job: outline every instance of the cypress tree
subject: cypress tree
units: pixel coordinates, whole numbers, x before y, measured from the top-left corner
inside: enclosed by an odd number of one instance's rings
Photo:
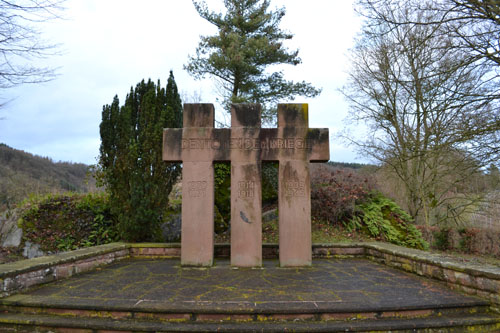
[[[173,74],[171,70],[166,89],[161,87],[160,81],[156,84],[150,80],[142,81],[132,88],[126,97],[124,105],[120,107],[118,97],[114,97],[112,104],[103,107],[100,129],[101,140],[99,164],[101,178],[109,194],[113,215],[117,218],[118,228],[124,241],[151,241],[156,239],[164,212],[168,204],[168,196],[181,171],[180,164],[163,163],[162,158],[162,136],[163,128],[182,127],[182,105]]]

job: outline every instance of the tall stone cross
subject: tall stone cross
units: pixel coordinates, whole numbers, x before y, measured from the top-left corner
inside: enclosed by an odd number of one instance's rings
[[[182,162],[182,204],[181,265],[209,266],[213,264],[214,240],[214,161],[231,161],[231,265],[242,267],[253,267],[262,265],[262,215],[261,192],[261,161],[277,161],[279,165],[279,255],[281,266],[309,266],[312,260],[309,162],[323,162],[329,160],[329,140],[328,129],[308,129],[308,104],[278,104],[278,128],[261,128],[261,107],[255,104],[238,104],[231,107],[231,129],[214,129],[214,109],[212,104],[184,104],[183,129],[164,129],[163,160],[173,162]]]

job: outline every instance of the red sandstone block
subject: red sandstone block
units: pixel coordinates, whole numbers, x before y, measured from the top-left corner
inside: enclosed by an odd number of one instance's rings
[[[460,290],[468,294],[473,295],[477,295],[478,290],[476,289],[467,287],[462,285],[458,285],[459,290]]]
[[[130,253],[129,250],[130,249],[125,249],[115,252],[114,253],[114,258],[119,259],[119,258],[128,257]]]
[[[383,318],[401,317],[408,318],[424,317],[429,316],[433,314],[432,310],[427,309],[425,310],[411,310],[395,311],[391,311],[383,312],[382,315]]]
[[[441,280],[445,279],[445,276],[444,271],[442,268],[429,264],[425,264],[425,263],[421,265],[421,267],[423,275]]]
[[[500,294],[500,281],[498,280],[489,279],[489,278],[478,277],[474,279],[474,284],[477,288],[482,290]]]
[[[73,265],[75,266],[75,271],[79,273],[88,271],[89,270],[93,267],[93,264],[89,262],[77,262]]]
[[[72,328],[46,328],[48,332],[67,333],[93,333],[93,330],[86,329]]]
[[[132,313],[131,312],[121,311],[109,311],[111,312],[107,312],[107,314],[110,318],[115,319],[121,319],[130,318],[132,317]],[[105,316],[107,315],[105,314],[104,314]]]
[[[321,320],[327,320],[325,321],[332,320],[345,320],[353,318],[357,317],[356,316],[356,314],[352,313],[323,313],[321,316]]]
[[[267,319],[272,320],[288,321],[299,320],[313,320],[314,318],[314,314],[274,314],[267,317],[269,318]]]
[[[455,280],[460,284],[464,286],[468,286],[469,287],[473,286],[472,280],[471,276],[465,273],[459,272],[454,272]]]
[[[165,248],[165,255],[170,256],[180,257],[181,253],[181,249],[179,248]]]
[[[73,274],[73,265],[71,264],[63,264],[65,265],[60,265],[55,268],[55,278],[58,279],[67,278],[72,276]]]
[[[191,315],[187,313],[175,313],[171,314],[159,313],[144,313],[141,312],[133,314],[136,319],[137,318],[150,319],[154,319],[166,321],[187,321],[191,319]]]
[[[341,249],[343,253],[343,254],[348,255],[364,255],[365,251],[363,248],[343,248],[345,249]]]
[[[196,318],[197,321],[226,321],[231,319],[232,318],[228,315],[224,314],[198,314]]]
[[[253,316],[248,314],[240,314],[238,315],[231,315],[231,320],[236,321],[253,321]]]
[[[43,312],[47,314],[62,315],[66,316],[85,317],[90,317],[94,315],[95,317],[95,311],[85,310],[71,309],[51,308],[45,308],[47,309],[43,309]]]
[[[329,256],[330,254],[329,250],[325,248],[313,248],[313,255],[314,257],[318,257]]]
[[[132,255],[135,256],[170,256],[179,257],[181,253],[181,249],[179,248],[133,248],[132,251]]]
[[[451,283],[456,283],[456,278],[453,270],[447,269],[443,269],[444,277],[445,280]]]
[[[51,269],[42,269],[44,270],[40,270],[20,275],[15,279],[18,281],[19,286],[24,289],[29,287],[35,285],[52,281],[54,280],[54,277]]]
[[[149,255],[156,255],[160,256],[165,255],[165,251],[166,252],[164,248],[145,248],[143,252],[144,254]]]
[[[332,320],[336,320],[341,321],[339,320],[360,319],[375,319],[377,314],[373,312],[363,313],[365,312],[361,313],[325,313],[321,315],[321,320],[326,320],[324,321]]]
[[[492,293],[480,290],[477,290],[477,296],[481,297],[482,298],[490,300],[491,302],[496,303],[500,305],[500,295],[496,293]]]

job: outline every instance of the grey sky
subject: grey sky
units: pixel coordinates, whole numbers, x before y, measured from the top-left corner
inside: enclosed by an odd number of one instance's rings
[[[51,42],[60,43],[62,54],[39,62],[43,65],[59,67],[57,80],[43,84],[21,86],[1,92],[2,99],[12,101],[0,110],[0,141],[14,148],[64,161],[81,162],[91,164],[96,162],[100,142],[99,128],[102,106],[110,103],[117,93],[122,103],[130,88],[143,79],[160,79],[165,86],[169,71],[173,70],[179,90],[188,96],[200,92],[204,102],[215,103],[216,92],[210,79],[195,82],[182,68],[187,61],[187,56],[194,53],[200,36],[216,33],[216,29],[197,15],[191,0],[150,0],[142,1],[108,0],[69,0],[66,4],[67,10],[62,14],[67,19],[52,22],[43,26],[44,38]],[[359,20],[354,13],[351,0],[273,0],[271,7],[285,6],[287,10],[281,27],[295,34],[294,39],[286,46],[299,49],[303,63],[296,67],[283,67],[287,79],[304,80],[324,89],[322,94],[314,99],[299,99],[295,101],[309,103],[310,127],[330,127],[331,159],[336,161],[357,162],[367,162],[339,143],[336,135],[343,127],[342,121],[347,114],[347,106],[337,89],[344,83],[348,64],[346,56],[359,26]],[[209,0],[209,7],[221,6],[222,0]]]

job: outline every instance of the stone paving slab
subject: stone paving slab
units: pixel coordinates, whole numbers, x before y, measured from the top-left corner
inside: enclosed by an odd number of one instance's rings
[[[411,310],[433,308],[445,308],[488,305],[486,301],[449,290],[441,284],[364,259],[313,259],[313,266],[304,268],[280,268],[277,260],[263,260],[263,267],[258,269],[244,268],[235,269],[230,266],[229,260],[217,260],[215,266],[210,268],[181,268],[179,259],[125,259],[94,271],[49,284],[27,293],[14,295],[0,300],[2,305],[46,306],[64,308],[119,310],[182,312],[189,310],[204,313],[240,312],[251,313],[348,312],[369,311]]]

